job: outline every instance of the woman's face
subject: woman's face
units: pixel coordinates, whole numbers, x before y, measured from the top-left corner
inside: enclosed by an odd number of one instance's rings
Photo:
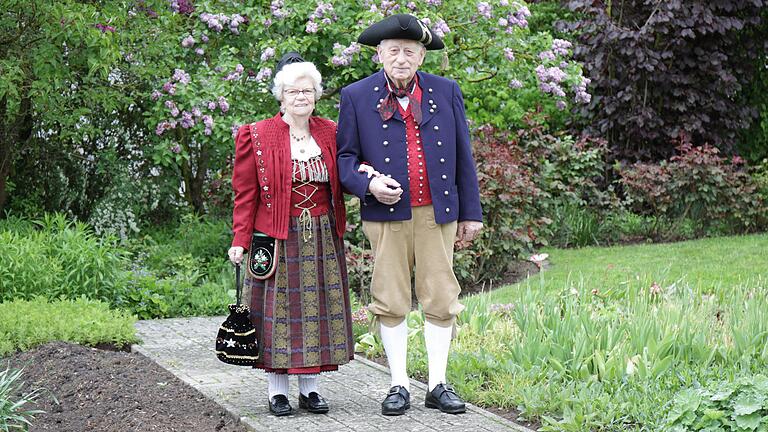
[[[313,112],[315,105],[315,87],[311,78],[303,77],[297,80],[291,85],[285,85],[283,92],[283,99],[282,104],[285,113],[291,116],[308,116]]]

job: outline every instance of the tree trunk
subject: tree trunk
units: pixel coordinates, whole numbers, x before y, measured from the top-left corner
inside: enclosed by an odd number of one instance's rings
[[[4,215],[5,205],[8,197],[7,184],[15,158],[20,151],[28,142],[32,134],[31,99],[25,96],[21,101],[18,113],[12,121],[7,121],[8,117],[7,108],[7,100],[4,96],[0,101],[0,140],[0,218]]]

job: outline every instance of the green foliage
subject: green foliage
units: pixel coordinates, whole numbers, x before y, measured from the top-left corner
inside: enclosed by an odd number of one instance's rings
[[[39,388],[30,392],[22,392],[24,383],[20,381],[23,370],[6,367],[5,370],[0,371],[0,431],[7,432],[11,430],[25,430],[31,425],[30,421],[35,415],[43,413],[43,411],[25,409],[23,406],[35,401],[38,397],[40,392]]]
[[[91,346],[102,344],[110,344],[120,347],[137,342],[133,325],[137,321],[135,317],[123,311],[111,310],[107,303],[80,298],[73,300],[58,300],[50,301],[42,297],[37,297],[31,300],[17,300],[0,303],[0,341],[5,341],[0,346],[0,357],[19,351],[25,351],[51,341],[66,341]]]
[[[734,381],[721,381],[710,389],[700,388],[686,388],[676,394],[669,412],[665,429],[671,432],[702,431],[763,431],[768,429],[768,378],[762,374],[742,377]]]
[[[109,239],[101,240],[83,223],[68,221],[62,214],[45,215],[43,219],[35,222],[37,230],[31,231],[28,224],[16,221],[3,227],[13,229],[22,228],[18,231],[0,230],[0,260],[3,264],[0,268],[0,302],[15,299],[30,299],[39,295],[50,299],[61,298],[73,299],[83,296],[88,298],[110,302],[119,296],[125,261],[124,255]]]
[[[670,220],[682,221],[690,218],[701,222],[702,231],[696,233],[700,235],[711,229],[719,232],[740,233],[757,231],[766,225],[766,203],[758,192],[758,187],[745,169],[740,166],[741,162],[735,158],[731,161],[720,155],[718,150],[712,146],[693,147],[689,144],[683,144],[678,148],[679,154],[659,164],[637,163],[620,171],[621,182],[625,188],[629,206],[637,213],[663,216]]]

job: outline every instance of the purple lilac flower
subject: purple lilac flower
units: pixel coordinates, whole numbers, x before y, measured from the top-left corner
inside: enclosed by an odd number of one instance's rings
[[[426,0],[427,5],[436,7],[441,5],[442,4],[442,0]]]
[[[371,60],[373,63],[378,64],[380,63],[380,59],[377,53],[376,53],[372,55]]]
[[[504,48],[504,53],[506,58],[510,61],[514,61],[515,57],[513,50],[510,48]]]
[[[591,95],[587,91],[587,87],[591,82],[590,78],[582,77],[581,81],[578,85],[574,86],[575,96],[575,101],[578,103],[583,103],[585,104],[591,102]]]
[[[308,21],[306,25],[306,27],[305,31],[308,33],[313,34],[318,32],[318,26],[316,22],[312,21]]]
[[[555,60],[555,56],[554,52],[550,50],[546,50],[539,53],[538,56],[541,60]]]
[[[566,102],[562,100],[558,100],[556,103],[556,108],[561,111],[565,110],[567,107],[567,106]]]
[[[161,96],[162,98],[162,93],[157,90],[154,90],[151,95],[151,99],[154,101],[157,101]]]
[[[261,61],[264,62],[274,57],[275,53],[275,49],[271,47],[267,47],[262,53],[260,57]]]
[[[222,112],[222,113],[226,113],[229,109],[229,104],[227,100],[222,96],[221,95],[218,99],[218,103],[219,107]]]
[[[516,79],[512,79],[509,83],[509,87],[514,89],[518,89],[523,87],[523,83],[520,81]]]
[[[173,80],[181,83],[186,85],[187,83],[188,85],[191,80],[190,75],[187,73],[182,69],[175,69],[174,74],[172,78]]]
[[[282,0],[273,0],[271,3],[271,9],[272,15],[276,18],[280,19],[284,18],[289,14],[284,10],[282,9],[284,5],[284,1]]]
[[[479,2],[478,1],[477,6],[478,13],[482,16],[487,19],[490,19],[492,15],[492,8],[490,4],[486,2]]]
[[[499,4],[504,7],[509,6],[509,4],[508,0],[500,0]]]
[[[192,35],[189,35],[183,39],[181,43],[182,47],[187,48],[189,48],[193,46],[196,42]]]
[[[193,115],[197,118],[198,118],[202,116],[202,113],[199,107],[194,107],[192,111],[192,115]]]
[[[498,23],[499,26],[502,27],[507,27],[509,23],[507,19],[505,18],[499,18]]]
[[[263,25],[266,27],[270,27],[272,24],[272,20],[269,18],[268,18],[264,20]]]
[[[441,19],[436,21],[433,30],[438,37],[442,38],[448,33],[451,31],[447,24],[444,20]]]
[[[255,78],[257,80],[256,81],[260,82],[270,78],[272,75],[272,69],[267,67],[265,67],[260,69]]]
[[[195,48],[195,52],[196,54],[201,56],[204,55],[205,51],[201,48],[197,48],[196,50]]]
[[[406,6],[409,10],[414,11],[416,11],[417,7],[415,3],[411,1],[412,2],[408,2]]]
[[[165,131],[165,130],[169,128],[169,125],[167,121],[163,121],[159,123],[158,124],[155,131],[156,135],[161,136]]]
[[[180,14],[189,15],[195,10],[194,6],[191,0],[171,0],[171,9],[175,12]]]
[[[245,18],[238,14],[233,14],[231,18],[230,17],[229,26],[230,32],[237,35],[239,34],[239,25],[244,22],[245,22]]]
[[[209,110],[215,110],[217,106],[216,102],[210,101],[212,102],[208,102],[207,106]]]
[[[565,69],[568,68],[569,65],[568,64],[566,61],[561,61],[563,62],[560,62],[559,66],[561,69]]]
[[[350,62],[349,58],[339,55],[334,55],[332,58],[332,64],[336,66],[347,66],[351,63]]]
[[[212,128],[214,123],[213,118],[211,115],[203,115],[202,118],[203,124],[204,124],[206,128]]]
[[[232,136],[233,138],[237,136],[237,133],[240,127],[240,125],[234,124],[231,126],[231,130]]]
[[[186,111],[182,111],[182,117],[180,123],[181,127],[187,129],[193,127],[195,123],[191,113]]]
[[[568,50],[572,47],[572,43],[566,40],[558,39],[554,39],[552,42],[552,50],[555,54],[564,56],[569,54]]]
[[[203,43],[207,43],[209,41],[209,37],[204,33],[202,33],[200,37],[200,38]]]

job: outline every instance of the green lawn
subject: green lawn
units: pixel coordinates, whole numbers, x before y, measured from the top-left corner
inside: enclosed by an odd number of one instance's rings
[[[548,291],[558,291],[566,287],[583,283],[587,286],[604,292],[610,289],[618,289],[629,284],[657,282],[660,286],[665,287],[681,282],[695,286],[704,292],[719,287],[725,288],[747,284],[764,287],[768,279],[768,234],[760,235],[724,237],[665,244],[649,244],[609,247],[592,247],[577,249],[546,249],[542,251],[549,254],[549,266],[544,272],[518,284],[507,286],[485,295],[494,303],[507,303],[515,297],[513,293],[527,286],[540,286]]]

